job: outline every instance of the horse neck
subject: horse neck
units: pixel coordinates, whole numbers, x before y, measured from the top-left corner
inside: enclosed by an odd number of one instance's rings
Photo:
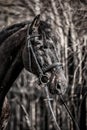
[[[23,67],[22,58],[22,54],[21,56],[24,47],[26,34],[26,28],[23,28],[21,29],[17,32],[12,35],[6,40],[3,43],[0,47],[0,56],[1,54],[0,61],[0,103],[3,102],[4,99],[7,93],[15,80],[18,76]]]

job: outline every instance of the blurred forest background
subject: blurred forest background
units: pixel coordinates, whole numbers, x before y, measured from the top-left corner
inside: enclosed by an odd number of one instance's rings
[[[80,129],[81,130],[87,130],[87,96],[86,98],[87,92],[87,0],[0,0],[0,30],[3,28],[13,24],[28,20],[31,21],[34,17],[35,16],[40,13],[43,20],[46,20],[50,22],[55,30],[56,34],[59,38],[60,50],[59,56],[64,68],[66,77],[68,81],[69,90],[68,91],[68,96],[66,97],[66,101],[65,101],[72,113],[74,117],[77,121],[79,123]],[[55,130],[53,120],[51,115],[48,109],[47,108],[47,104],[44,100],[45,96],[43,92],[36,82],[36,77],[24,69],[19,76],[8,94],[9,101],[11,105],[11,115],[8,127],[8,130],[29,130],[28,127],[27,122],[26,124],[25,114],[21,105],[22,104],[26,110],[29,115],[32,130]],[[53,109],[57,119],[57,121],[60,126],[62,130],[76,130],[76,129],[72,121],[66,111],[63,105],[62,105],[55,101],[52,101],[52,103]],[[58,97],[53,96],[56,100]]]

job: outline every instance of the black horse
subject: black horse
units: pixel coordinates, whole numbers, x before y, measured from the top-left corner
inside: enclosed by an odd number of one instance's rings
[[[2,123],[5,121],[1,118],[4,118],[5,112],[9,112],[8,111],[7,103],[6,97],[5,99],[7,93],[15,80],[18,76],[22,69],[24,68],[36,75],[38,78],[40,83],[48,83],[49,85],[49,89],[51,93],[55,93],[56,92],[56,88],[60,89],[63,94],[65,93],[67,86],[66,78],[65,78],[63,69],[62,68],[59,61],[58,54],[58,43],[57,39],[54,35],[53,30],[52,30],[50,25],[44,21],[41,21],[40,19],[40,15],[37,15],[31,23],[26,22],[18,24],[13,25],[7,28],[2,30],[0,33],[0,112],[1,120],[0,125],[2,125],[0,129],[0,130],[4,128],[5,128],[6,124]],[[5,110],[5,111],[3,109],[7,107]],[[29,24],[28,28],[27,25],[27,24]],[[5,102],[5,100],[6,101],[6,105]],[[5,117],[8,118],[8,116]]]

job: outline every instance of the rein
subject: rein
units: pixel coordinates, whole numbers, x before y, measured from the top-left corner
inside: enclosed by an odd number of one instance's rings
[[[57,130],[61,130],[61,129],[56,120],[56,118],[52,108],[50,100],[51,100],[49,96],[48,86],[49,80],[48,76],[45,74],[47,72],[57,67],[58,68],[60,69],[61,65],[62,67],[61,63],[57,62],[52,64],[53,65],[50,65],[47,67],[43,69],[43,67],[42,69],[39,63],[35,53],[34,54],[34,50],[32,46],[31,39],[36,38],[34,37],[38,37],[41,35],[35,35],[37,34],[30,36],[29,33],[29,27],[28,25],[27,36],[27,45],[28,49],[29,63],[29,68],[32,72],[31,65],[31,53],[32,53],[34,60],[36,64],[38,71],[39,75],[38,79],[39,78],[40,83],[45,85],[45,88],[44,86],[46,94],[49,107],[53,118],[54,122],[56,126],[55,126]],[[56,87],[57,95],[59,95],[60,98],[67,112],[71,118],[75,125],[77,130],[80,130],[77,122],[74,118],[72,114],[65,103],[63,97],[62,92],[58,89]]]

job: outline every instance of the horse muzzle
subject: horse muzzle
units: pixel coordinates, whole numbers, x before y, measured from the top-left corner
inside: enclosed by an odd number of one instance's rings
[[[54,71],[56,72],[52,73],[50,79],[48,87],[49,85],[49,90],[52,94],[56,94],[60,93],[58,94],[62,93],[64,95],[67,89],[67,80],[64,74],[63,70],[59,70],[61,71]]]

